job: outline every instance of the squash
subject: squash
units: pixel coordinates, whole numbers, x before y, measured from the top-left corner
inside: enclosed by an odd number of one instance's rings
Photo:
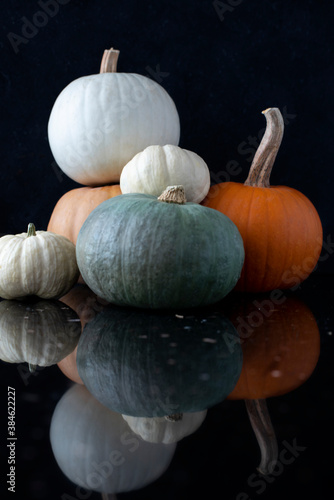
[[[75,244],[80,229],[83,223],[91,212],[101,203],[106,200],[115,196],[118,196],[121,192],[119,185],[108,185],[94,188],[86,187],[77,188],[67,192],[59,199],[52,212],[48,225],[47,230],[66,237]]]
[[[79,316],[81,323],[81,327],[84,328],[85,324],[92,320],[99,311],[101,311],[106,304],[103,300],[99,298],[85,285],[78,284],[71,289],[68,293],[59,299],[62,302],[73,309]],[[59,368],[67,378],[77,383],[83,384],[83,383],[78,373],[76,361],[77,349],[77,345],[74,350],[63,359],[57,363]]]
[[[272,425],[266,402],[267,398],[285,394],[301,386],[312,374],[317,364],[320,353],[320,335],[316,319],[310,309],[298,298],[291,296],[285,296],[281,294],[254,295],[241,300],[240,296],[228,299],[224,306],[224,311],[236,328],[240,337],[243,354],[243,366],[239,380],[227,399],[234,400],[245,400],[247,411],[261,450],[261,463],[258,470],[264,474],[269,474],[272,470],[278,457],[278,450],[275,431]]]
[[[101,185],[118,182],[123,166],[140,151],[153,144],[178,144],[180,135],[179,117],[174,102],[160,84],[142,75],[127,73],[117,73],[116,69],[119,50],[105,50],[101,65],[100,74],[81,77],[70,83],[60,94],[53,105],[48,124],[48,137],[51,150],[58,165],[70,178],[83,185]]]
[[[284,123],[280,111],[276,108],[269,108],[263,112],[267,121],[267,128],[252,163],[248,177],[244,184],[233,182],[225,182],[212,186],[203,204],[227,215],[237,226],[243,239],[245,248],[245,263],[236,290],[252,292],[264,292],[276,289],[284,289],[296,286],[308,277],[316,265],[322,248],[322,226],[318,213],[310,200],[296,189],[284,186],[270,186],[270,175],[283,135]]]
[[[195,153],[191,151],[186,150],[174,145],[153,145],[147,147],[144,151],[137,153],[134,158],[127,163],[123,169],[120,178],[120,187],[123,194],[130,193],[139,193],[150,194],[157,197],[170,185],[184,185],[186,199],[190,202],[198,203],[202,201],[208,193],[210,186],[210,173],[207,165],[202,158]]]
[[[66,238],[48,231],[36,231],[34,224],[30,223],[26,233],[14,235],[6,235],[0,238],[0,296],[5,299],[17,299],[29,296],[36,296],[46,299],[58,298],[70,290],[79,277],[79,271],[76,260],[75,245]]]
[[[215,210],[193,203],[187,203],[182,186],[176,186],[167,188],[159,198],[143,194],[124,194],[101,203],[88,217],[79,232],[76,248],[78,265],[84,281],[97,295],[114,304],[148,308],[164,308],[193,307],[217,302],[232,290],[239,278],[244,258],[244,251],[241,237],[236,227],[227,217]]]
[[[154,444],[146,442],[133,432],[121,415],[108,409],[95,400],[85,387],[81,385],[74,384],[59,400],[52,416],[50,430],[50,438],[52,451],[59,467],[67,478],[80,487],[90,491],[101,492],[105,495],[126,492],[141,488],[151,483],[157,479],[165,472],[174,456],[176,445]]]
[[[163,443],[168,444],[178,442],[188,435],[192,434],[200,427],[207,415],[207,410],[189,413],[179,414],[171,418],[161,417],[153,417],[149,418],[145,417],[135,417],[124,415],[123,416],[130,428],[144,440],[153,443]]]
[[[21,363],[25,362],[29,364],[29,369],[32,373],[37,366],[44,367],[54,365],[69,354],[76,348],[81,331],[80,320],[74,311],[59,301],[34,299],[27,301],[6,300],[0,301],[0,359],[9,363]]]
[[[147,311],[142,309],[108,306],[86,325],[79,340],[77,351],[77,362],[78,372],[86,387],[97,400],[107,407],[124,415],[139,417],[162,417],[176,414],[203,411],[224,400],[234,387],[240,375],[242,364],[242,354],[235,328],[225,317],[211,309],[181,310],[180,314],[173,311]]]

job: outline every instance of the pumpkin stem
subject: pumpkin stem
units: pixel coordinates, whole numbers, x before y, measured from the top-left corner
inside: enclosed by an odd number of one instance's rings
[[[268,475],[273,472],[278,458],[278,446],[274,428],[273,428],[269,414],[266,401],[265,399],[259,399],[257,400],[245,400],[245,402],[249,418],[261,450],[261,462],[257,469],[262,475]]]
[[[166,415],[165,418],[167,421],[175,422],[179,421],[183,419],[183,413],[176,413],[174,414]]]
[[[169,203],[184,204],[186,203],[186,199],[184,187],[182,185],[178,185],[176,186],[168,186],[158,198],[159,201],[161,201]]]
[[[112,48],[108,50],[105,50],[102,59],[100,69],[100,73],[106,73],[110,72],[114,73],[117,72],[117,64],[120,51]]]
[[[35,225],[33,223],[29,223],[28,225],[27,232],[27,237],[33,236],[37,236],[36,235]]]
[[[36,364],[28,363],[29,371],[30,373],[34,373],[36,371],[37,367],[37,365]]]
[[[259,187],[270,187],[270,176],[274,162],[282,140],[284,129],[284,123],[283,118],[278,108],[269,108],[261,112],[265,115],[267,124],[265,133],[257,150],[253,159],[248,176],[244,184],[248,186]]]

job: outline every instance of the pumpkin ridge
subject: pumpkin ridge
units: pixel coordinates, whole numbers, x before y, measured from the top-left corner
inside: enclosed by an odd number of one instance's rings
[[[256,190],[252,189],[253,190],[249,190],[250,196],[247,205],[248,205],[247,220],[245,227],[245,229],[243,232],[242,237],[244,240],[244,247],[246,250],[247,246],[247,242],[248,236],[250,234],[249,229],[251,221],[251,217],[252,205],[254,197]],[[249,259],[247,258],[247,254],[245,251],[245,259],[242,272],[241,274],[241,278],[240,283],[242,287],[247,289],[248,288],[248,284],[246,280],[247,273],[248,267],[249,262],[248,264]]]

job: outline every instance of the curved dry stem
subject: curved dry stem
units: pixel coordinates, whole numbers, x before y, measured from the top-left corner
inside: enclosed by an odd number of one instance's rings
[[[282,139],[284,131],[284,120],[278,108],[269,108],[262,112],[265,116],[267,123],[265,133],[256,152],[251,165],[249,174],[244,184],[249,186],[258,187],[270,187],[270,176]]]
[[[278,459],[278,446],[274,428],[273,428],[265,399],[260,399],[256,400],[245,400],[246,407],[250,421],[260,447],[261,455],[261,462],[257,469],[262,475],[268,475],[273,472]]]

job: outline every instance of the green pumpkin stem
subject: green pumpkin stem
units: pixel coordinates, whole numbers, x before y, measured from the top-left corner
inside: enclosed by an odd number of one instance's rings
[[[158,200],[163,202],[170,203],[180,204],[184,204],[186,203],[186,199],[184,187],[182,185],[179,185],[175,186],[168,186],[158,198]]]
[[[284,129],[284,120],[278,108],[268,108],[262,112],[266,119],[267,124],[265,133],[257,150],[253,159],[248,176],[244,184],[248,186],[257,187],[270,187],[270,177],[273,165],[282,140]]]
[[[167,421],[174,422],[181,421],[183,418],[183,413],[176,413],[174,414],[166,415],[165,418]]]
[[[112,48],[110,50],[106,49],[104,52],[101,63],[100,69],[100,73],[109,73],[109,72],[113,73],[117,72],[117,64],[120,51]]]
[[[37,236],[36,235],[35,225],[33,223],[29,223],[28,226],[27,233],[27,237],[33,236]]]
[[[246,407],[251,424],[261,450],[261,462],[257,469],[262,475],[268,475],[273,472],[278,459],[278,446],[274,428],[273,428],[265,399],[259,399],[257,400],[245,400]]]

